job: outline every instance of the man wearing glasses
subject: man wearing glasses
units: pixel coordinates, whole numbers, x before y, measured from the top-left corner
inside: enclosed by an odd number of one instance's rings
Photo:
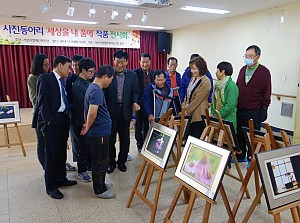
[[[109,166],[107,172],[112,173],[116,167],[116,164],[118,164],[118,169],[122,172],[126,172],[127,168],[125,164],[126,163],[129,150],[130,142],[130,136],[129,131],[130,123],[132,115],[132,111],[139,111],[140,109],[138,102],[138,81],[136,73],[126,68],[128,63],[128,53],[122,50],[117,50],[114,54],[114,59],[115,73],[112,82],[106,90],[105,88],[105,95],[108,108],[112,121],[112,128],[109,143]],[[115,147],[117,132],[120,140],[120,151],[118,155],[118,159],[116,162],[116,147]]]
[[[245,159],[246,151],[246,144],[244,136],[242,130],[242,126],[248,127],[248,120],[253,119],[254,123],[254,127],[256,130],[260,130],[262,121],[263,123],[267,118],[267,110],[270,104],[271,90],[271,75],[269,69],[262,65],[258,61],[261,55],[261,51],[259,47],[255,45],[250,45],[246,50],[244,57],[245,66],[242,67],[239,73],[238,78],[236,83],[239,89],[239,93],[237,109],[237,131],[239,144],[243,154],[237,154],[237,158],[241,160]],[[248,167],[251,160],[251,150],[252,149],[248,148],[247,157],[248,163]]]
[[[88,163],[90,155],[90,150],[86,142],[85,137],[80,134],[82,127],[85,122],[84,117],[84,102],[85,94],[90,84],[93,79],[95,71],[95,62],[90,58],[81,58],[78,64],[79,66],[79,75],[77,79],[74,83],[72,87],[72,92],[75,112],[76,116],[75,115],[74,135],[78,144],[77,143],[78,155],[77,165],[78,167],[78,176],[81,181],[86,182],[91,181],[91,177],[87,174]]]

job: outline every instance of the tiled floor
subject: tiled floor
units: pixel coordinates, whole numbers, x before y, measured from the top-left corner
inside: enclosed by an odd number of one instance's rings
[[[68,188],[62,188],[61,190],[65,197],[61,200],[55,200],[50,198],[45,192],[43,172],[38,162],[34,143],[26,145],[27,156],[23,157],[19,147],[7,148],[0,148],[0,223],[9,223],[28,222],[33,223],[52,222],[56,223],[63,222],[79,222],[122,223],[126,222],[131,223],[135,223],[150,222],[151,210],[142,200],[135,196],[130,208],[126,208],[127,202],[142,162],[142,160],[138,155],[135,145],[135,141],[132,133],[131,138],[131,149],[130,153],[133,157],[133,161],[127,162],[128,172],[122,173],[117,169],[111,174],[107,175],[107,182],[112,182],[117,196],[115,200],[103,200],[95,197],[92,188],[92,182],[86,183],[78,181],[78,185]],[[170,168],[164,175],[155,222],[162,222],[167,212],[174,195],[179,185],[173,178],[175,170]],[[212,206],[210,216],[209,222],[215,223],[226,222],[228,218],[220,193],[217,195],[217,204]],[[273,217],[268,212],[264,197],[263,196],[262,202],[255,210],[249,222],[255,223],[268,222],[273,222]],[[225,175],[223,182],[231,207],[235,200],[241,184]],[[197,198],[189,222],[201,222],[204,210],[205,203],[201,198]],[[175,222],[182,222],[187,205],[183,203],[181,196],[171,218]],[[236,218],[236,222],[242,222],[242,219],[251,204],[251,200],[244,198],[242,202]],[[153,200],[154,195],[157,183],[158,173],[155,171],[149,193],[149,199]],[[286,211],[281,214],[282,223],[292,223],[290,212]],[[68,178],[77,180],[77,176],[76,172],[68,172]],[[249,189],[253,199],[254,194],[253,181],[252,179]],[[241,167],[245,174],[246,169],[246,164],[242,162]],[[71,157],[70,153],[67,157]]]

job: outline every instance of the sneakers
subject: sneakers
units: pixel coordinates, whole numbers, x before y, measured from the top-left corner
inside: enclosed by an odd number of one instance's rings
[[[132,161],[132,157],[128,154],[127,159],[127,161]]]
[[[106,199],[114,199],[116,197],[116,193],[115,193],[110,190],[106,190],[106,191],[100,194],[97,194],[98,199],[99,198]]]
[[[107,190],[111,190],[113,188],[113,184],[109,183],[107,183],[106,186]]]
[[[81,172],[83,173],[78,173],[78,177],[81,181],[86,182],[90,182],[91,181],[91,177],[86,173],[88,172]]]
[[[74,171],[77,169],[75,167],[70,164],[71,163],[66,162],[66,170],[69,171]]]

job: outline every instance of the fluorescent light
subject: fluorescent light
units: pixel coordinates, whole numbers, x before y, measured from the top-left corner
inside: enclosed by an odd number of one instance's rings
[[[228,10],[213,9],[209,8],[194,7],[192,6],[183,6],[185,7],[181,7],[180,9],[188,11],[202,12],[207,13],[222,14],[226,14],[232,12]]]
[[[98,24],[98,22],[90,21],[85,21],[73,20],[57,19],[51,19],[52,22],[67,23],[82,24],[92,24],[90,25]]]
[[[165,27],[161,27],[151,26],[135,25],[126,25],[129,27],[134,28],[138,28],[153,29],[157,29],[162,30],[160,29],[165,29]]]
[[[136,0],[102,0],[103,2],[116,3],[126,4],[137,5],[138,3],[138,1]]]

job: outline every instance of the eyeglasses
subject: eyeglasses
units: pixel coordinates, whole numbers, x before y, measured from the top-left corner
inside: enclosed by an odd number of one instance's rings
[[[49,67],[50,66],[49,62],[48,64],[43,64],[43,66]]]
[[[252,55],[244,55],[243,58],[252,59],[253,59],[257,56],[256,55],[250,56]]]
[[[92,73],[90,74],[95,74],[96,71],[94,70],[88,70],[86,71]]]

